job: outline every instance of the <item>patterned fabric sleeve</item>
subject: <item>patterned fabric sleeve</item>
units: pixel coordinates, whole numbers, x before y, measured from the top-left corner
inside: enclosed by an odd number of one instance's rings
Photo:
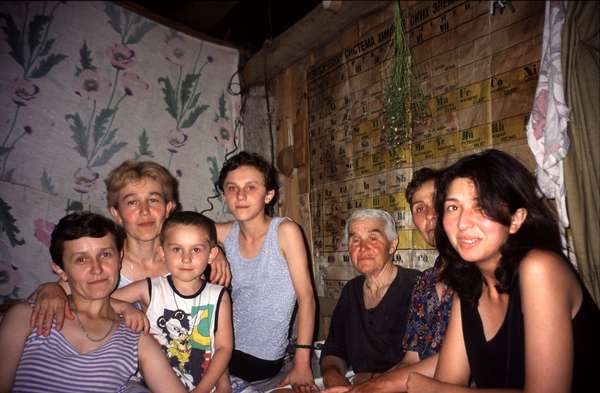
[[[414,286],[411,301],[408,320],[403,342],[404,351],[412,351],[421,353],[423,348],[423,344],[419,338],[422,334],[423,329],[427,328],[423,323],[425,316],[427,284],[427,277],[428,269],[419,276]]]

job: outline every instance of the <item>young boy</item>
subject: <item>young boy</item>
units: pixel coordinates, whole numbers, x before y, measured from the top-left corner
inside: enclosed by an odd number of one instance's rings
[[[115,291],[112,296],[123,301],[141,303],[150,322],[150,332],[161,345],[173,369],[187,388],[194,392],[207,392],[211,391],[228,392],[230,388],[227,370],[233,346],[231,312],[231,303],[228,293],[222,286],[209,283],[203,279],[203,274],[207,266],[218,253],[216,246],[216,229],[213,221],[198,213],[189,211],[175,212],[164,222],[160,236],[161,244],[160,249],[170,274],[165,277],[158,277],[137,281]]]

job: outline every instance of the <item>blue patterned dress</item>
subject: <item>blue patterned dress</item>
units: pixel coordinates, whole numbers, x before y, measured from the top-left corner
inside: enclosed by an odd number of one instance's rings
[[[452,302],[453,290],[445,285],[440,300],[438,297],[435,286],[438,280],[439,273],[441,269],[441,259],[438,257],[433,267],[423,271],[417,280],[413,289],[411,301],[410,312],[403,343],[405,351],[413,351],[419,354],[420,360],[439,353],[448,323]]]

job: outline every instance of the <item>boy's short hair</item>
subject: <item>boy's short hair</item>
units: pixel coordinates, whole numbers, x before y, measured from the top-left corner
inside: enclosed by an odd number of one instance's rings
[[[63,261],[64,243],[67,241],[76,240],[83,237],[101,238],[109,234],[113,236],[118,253],[120,254],[123,249],[124,242],[126,235],[124,229],[119,225],[113,221],[101,215],[90,212],[76,212],[63,217],[58,223],[51,234],[51,241],[49,249],[53,262],[61,268],[63,268]]]
[[[275,191],[274,196],[265,207],[265,210],[268,215],[272,216],[279,196],[279,189],[278,172],[268,161],[259,154],[243,151],[226,160],[221,170],[216,184],[217,188],[220,192],[224,192],[224,183],[227,176],[230,172],[243,166],[249,166],[258,170],[264,176],[265,186],[267,191]]]
[[[425,183],[431,180],[433,180],[435,184],[439,179],[443,171],[427,167],[424,167],[414,172],[413,176],[406,189],[405,194],[406,199],[409,203],[409,206],[412,207],[412,200],[415,192]]]
[[[164,244],[166,231],[173,226],[178,225],[189,225],[196,226],[203,229],[207,232],[210,246],[215,247],[217,243],[217,238],[216,227],[214,221],[200,213],[192,211],[179,211],[170,215],[163,224],[160,236],[161,243]]]
[[[145,178],[149,178],[159,183],[161,186],[165,202],[173,202],[177,205],[177,181],[166,168],[155,162],[151,161],[143,161],[127,160],[111,171],[105,181],[107,192],[107,203],[108,207],[118,208],[118,193],[129,183],[139,181]]]

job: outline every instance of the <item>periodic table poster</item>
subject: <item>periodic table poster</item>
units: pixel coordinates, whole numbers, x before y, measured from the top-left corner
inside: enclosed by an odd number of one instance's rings
[[[393,18],[365,29],[348,29],[307,72],[308,112],[311,157],[309,207],[313,244],[313,259],[317,264],[317,284],[319,294],[336,300],[344,284],[356,274],[350,262],[344,237],[346,219],[353,209],[364,207],[385,209],[395,217],[400,243],[393,262],[422,270],[431,266],[438,253],[426,244],[414,227],[404,192],[413,172],[424,166],[443,168],[463,156],[491,147],[510,152],[533,170],[535,163],[527,145],[525,127],[531,108],[538,75],[544,17],[544,2],[513,2],[513,6],[490,13],[490,1],[414,1],[401,3],[402,16],[416,74],[425,93],[429,117],[413,131],[411,140],[393,150],[387,145],[383,128],[384,92],[393,68]]]

